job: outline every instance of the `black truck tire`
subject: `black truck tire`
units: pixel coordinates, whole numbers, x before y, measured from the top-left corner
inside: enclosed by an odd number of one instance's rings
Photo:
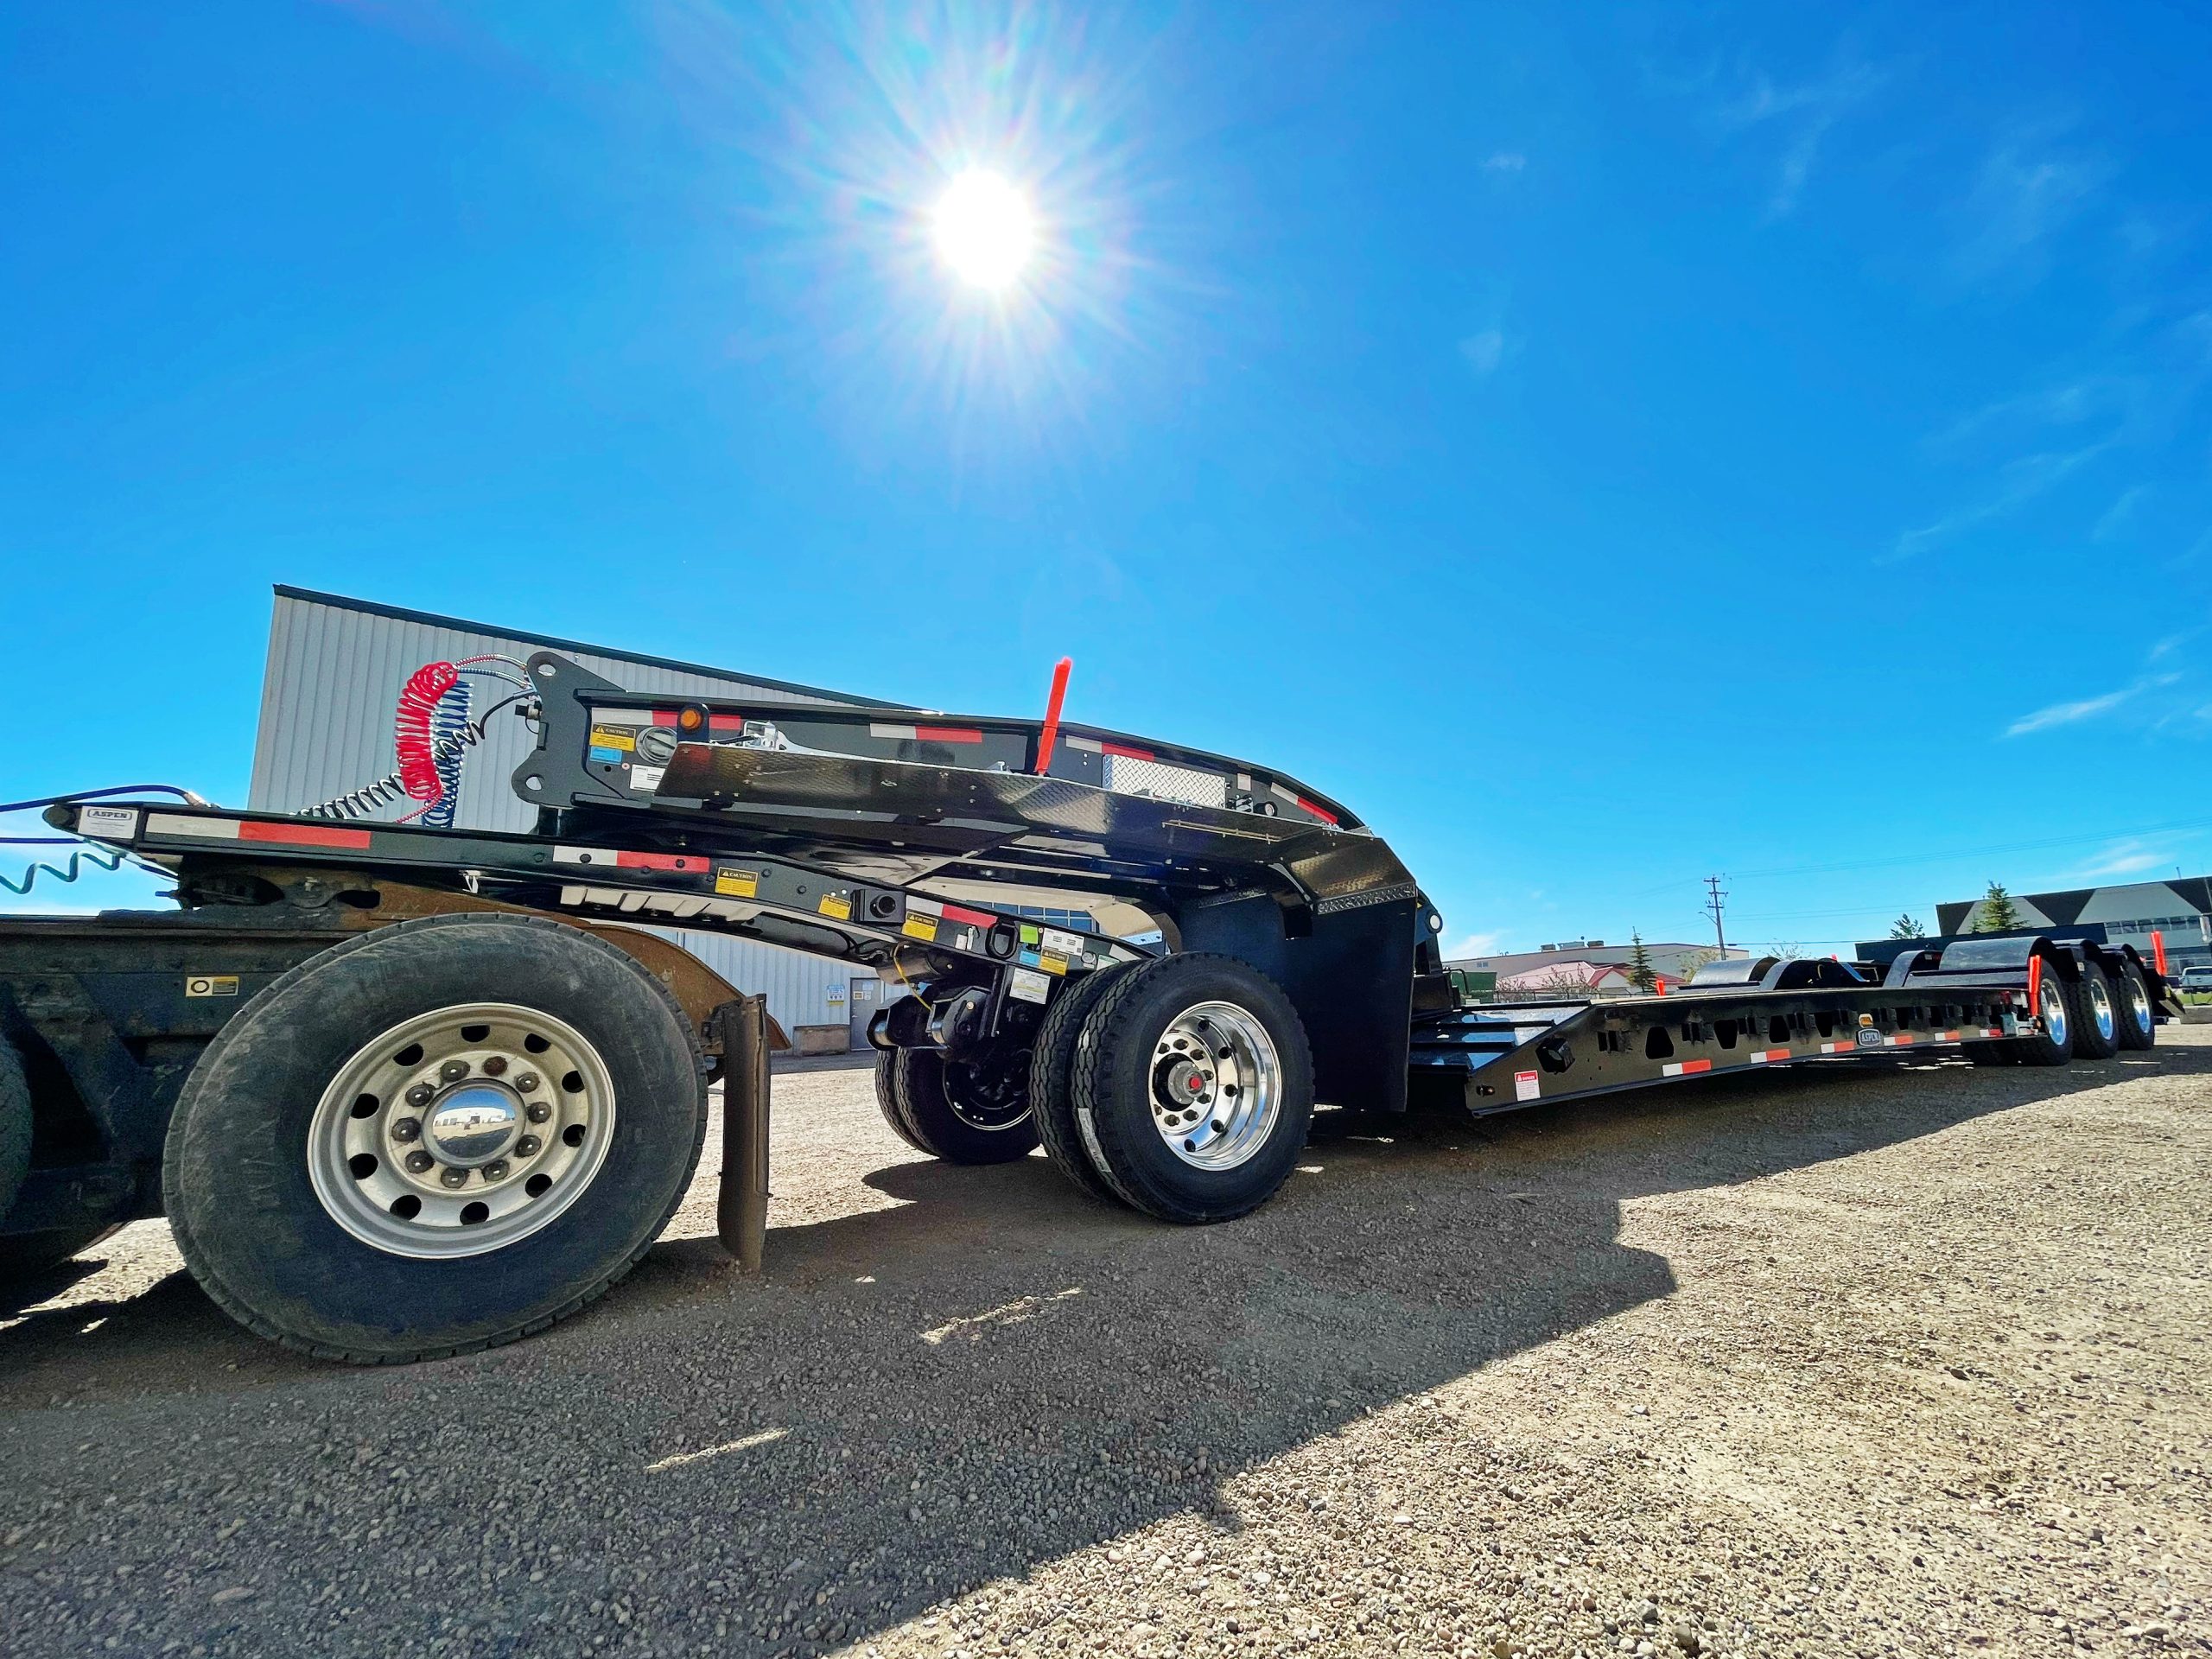
[[[1042,1146],[1052,1163],[1084,1192],[1102,1203],[1117,1206],[1123,1203],[1091,1158],[1082,1140],[1072,1095],[1072,1070],[1083,1026],[1104,995],[1133,964],[1121,964],[1094,970],[1067,987],[1051,1006],[1036,1039],[1030,1071],[1030,1096]]]
[[[256,1332],[314,1356],[357,1363],[401,1363],[486,1348],[535,1332],[579,1310],[628,1274],[667,1224],[690,1184],[706,1127],[705,1066],[696,1031],[665,988],[632,958],[581,931],[542,918],[454,914],[397,924],[330,948],[272,982],[224,1027],[188,1078],[168,1131],[163,1173],[166,1207],[185,1262],[215,1301]],[[365,1137],[401,1156],[337,1155]],[[428,1175],[401,1174],[435,1144],[441,1155]],[[414,1183],[387,1207],[371,1184]],[[487,1163],[485,1138],[512,1137]],[[426,1078],[402,1090],[396,1083],[413,1067]],[[382,1089],[352,1092],[363,1077]]]
[[[2040,979],[2042,1030],[2025,1030],[2023,1035],[2008,1040],[2017,1063],[2027,1065],[2054,1066],[2065,1065],[2074,1057],[2076,1031],[2072,993],[2054,962],[2046,959]]]
[[[3,1222],[20,1191],[29,1167],[34,1128],[33,1103],[27,1077],[13,1046],[4,1035],[0,1035],[0,1222]]]
[[[887,1124],[899,1139],[916,1152],[931,1155],[906,1120],[894,1084],[894,1061],[897,1050],[879,1052],[874,1070],[874,1091],[880,1112]]]
[[[2112,982],[2117,1007],[2120,1046],[2123,1050],[2139,1051],[2152,1048],[2156,1040],[2156,1010],[2143,970],[2133,962],[2126,962]]]
[[[1172,1224],[1202,1224],[1240,1217],[1268,1201],[1288,1178],[1306,1141],[1313,1109],[1313,1065],[1303,1025],[1285,994],[1265,976],[1234,958],[1209,954],[1169,956],[1136,965],[1111,985],[1084,1024],[1072,1068],[1072,1097],[1084,1145],[1111,1189],[1131,1206]]]
[[[1039,1144],[1033,1111],[1007,1112],[995,1103],[988,1105],[962,1098],[963,1062],[950,1061],[936,1049],[899,1048],[879,1056],[879,1100],[887,1096],[918,1149],[944,1161],[967,1166],[1008,1162],[1026,1156]],[[1025,1081],[1028,1071],[1024,1061],[1020,1072]]]
[[[2067,987],[2076,1058],[2102,1059],[2113,1058],[2120,1049],[2120,1016],[2118,994],[2102,967],[2096,961],[2083,961],[2081,978]]]

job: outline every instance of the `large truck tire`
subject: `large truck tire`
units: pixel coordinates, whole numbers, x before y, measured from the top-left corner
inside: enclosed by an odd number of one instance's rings
[[[1051,1006],[1037,1037],[1030,1071],[1030,1096],[1042,1146],[1051,1161],[1072,1182],[1098,1202],[1118,1207],[1122,1202],[1090,1157],[1081,1135],[1072,1092],[1072,1073],[1078,1043],[1085,1021],[1106,993],[1134,964],[1118,964],[1094,970],[1068,986]]]
[[[2083,961],[2080,980],[2066,987],[2072,1023],[2075,1058],[2105,1059],[2115,1056],[2121,1047],[2119,998],[2102,966],[2093,961]]]
[[[2007,1040],[2018,1064],[2050,1067],[2067,1064],[2074,1056],[2077,1022],[2073,1016],[2073,995],[2055,964],[2047,961],[2040,978],[2040,1013],[2044,1027]]]
[[[1119,976],[1084,1021],[1071,1071],[1072,1097],[1084,1146],[1110,1188],[1128,1205],[1160,1219],[1185,1225],[1220,1222],[1247,1214],[1270,1198],[1289,1176],[1306,1141],[1313,1109],[1312,1063],[1303,1025],[1283,992],[1262,974],[1232,958],[1207,953],[1154,958]]]
[[[0,1220],[3,1220],[19,1193],[29,1168],[34,1128],[34,1114],[30,1090],[20,1059],[8,1038],[0,1034]]]
[[[2122,1050],[2139,1051],[2152,1048],[2156,1040],[2156,1012],[2148,984],[2141,969],[2132,962],[2123,963],[2118,975],[2113,978],[2113,988],[2118,1013],[2119,1042]]]
[[[880,1113],[892,1131],[912,1149],[926,1156],[932,1155],[918,1139],[913,1128],[907,1123],[894,1082],[893,1052],[879,1052],[874,1070],[874,1090]]]
[[[955,1164],[982,1165],[1009,1161],[1027,1156],[1039,1143],[1035,1118],[1027,1099],[1027,1058],[1002,1057],[995,1063],[948,1058],[940,1050],[899,1048],[878,1056],[879,1099],[887,1099],[908,1132],[906,1139],[926,1154]]]
[[[256,1332],[315,1356],[358,1363],[399,1363],[482,1349],[537,1332],[583,1307],[629,1273],[665,1225],[690,1186],[706,1127],[705,1067],[696,1031],[666,989],[629,956],[581,931],[538,918],[455,914],[398,924],[332,947],[272,982],[225,1026],[187,1079],[168,1129],[163,1171],[166,1208],[187,1266],[217,1303]]]
[[[32,1094],[19,1057],[7,1039],[0,1036],[0,1221],[4,1221],[29,1171],[35,1125]],[[88,1221],[29,1233],[0,1235],[0,1283],[16,1283],[40,1276],[119,1230],[120,1223]]]

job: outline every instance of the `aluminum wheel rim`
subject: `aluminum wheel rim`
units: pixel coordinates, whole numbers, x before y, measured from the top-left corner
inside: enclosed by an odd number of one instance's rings
[[[2042,1014],[2045,1033],[2055,1045],[2063,1047],[2069,1040],[2068,1014],[2064,990],[2047,979],[2042,991]]]
[[[2118,1028],[2117,1013],[2107,986],[2093,978],[2088,983],[2088,998],[2093,1020],[2103,1042],[2109,1044],[2116,1041]]]
[[[308,1132],[307,1160],[313,1187],[326,1212],[353,1237],[387,1254],[422,1259],[467,1257],[499,1249],[542,1230],[574,1203],[595,1179],[611,1145],[616,1104],[610,1072],[594,1046],[565,1021],[518,1005],[486,1002],[448,1006],[402,1021],[361,1047],[340,1066],[319,1102]]]
[[[2126,995],[2130,1014],[2139,1034],[2154,1030],[2154,1019],[2146,988],[2131,974],[2127,978]]]
[[[1154,1127],[1172,1154],[1197,1168],[1218,1171],[1236,1167],[1254,1156],[1269,1140],[1280,1115],[1282,1089],[1281,1062],[1270,1035],[1254,1014],[1232,1002],[1209,1001],[1192,1006],[1170,1021],[1155,1045],[1150,1103]]]

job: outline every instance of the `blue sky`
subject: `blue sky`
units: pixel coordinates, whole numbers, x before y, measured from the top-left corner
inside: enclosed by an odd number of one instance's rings
[[[382,3],[10,8],[0,18],[1,674],[18,718],[3,796],[157,778],[244,798],[272,582],[276,580],[965,711],[1034,709],[1058,655],[1076,658],[1071,715],[1278,764],[1351,804],[1394,842],[1444,908],[1453,944],[1523,946],[1571,934],[1700,938],[1700,876],[1726,874],[1737,938],[1828,946],[2001,878],[2017,890],[2212,865],[2212,15],[2166,5],[1809,8],[1296,5],[1041,10]],[[1013,176],[1036,200],[1044,245],[1020,291],[995,300],[957,284],[930,253],[925,216],[953,172],[981,164]]]

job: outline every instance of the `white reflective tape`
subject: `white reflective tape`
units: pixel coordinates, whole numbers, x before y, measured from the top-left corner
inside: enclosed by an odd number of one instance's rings
[[[1086,753],[1103,753],[1103,745],[1101,741],[1064,733],[1061,741],[1066,747]]]
[[[147,833],[194,838],[236,840],[240,834],[240,822],[236,820],[188,818],[168,814],[149,812],[147,819]]]
[[[903,725],[886,723],[871,723],[869,728],[870,735],[878,738],[906,740],[915,740],[918,736],[917,728],[912,725]]]
[[[910,913],[938,918],[942,918],[943,907],[939,902],[917,895],[909,897],[907,907]]]
[[[652,710],[594,708],[588,711],[591,724],[605,726],[647,727],[655,724]]]
[[[1296,805],[1299,798],[1294,792],[1285,788],[1279,784],[1270,783],[1270,792],[1283,802]]]

